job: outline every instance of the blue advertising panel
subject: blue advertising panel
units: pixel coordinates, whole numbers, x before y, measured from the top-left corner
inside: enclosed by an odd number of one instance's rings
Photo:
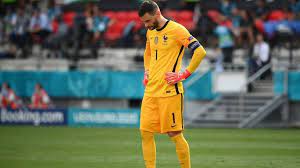
[[[54,109],[40,110],[34,109],[36,110],[26,109],[20,109],[16,110],[4,109],[5,108],[1,109],[0,118],[0,124],[5,125],[33,125],[37,126],[42,125],[66,125],[67,123],[67,109]]]
[[[210,71],[208,72],[207,72],[199,79],[194,83],[187,89],[185,89],[185,97],[191,100],[211,100],[215,98],[217,96],[213,93],[212,82],[212,72]],[[192,76],[186,80],[188,81],[193,78],[193,73]],[[185,82],[182,83],[185,85]]]
[[[64,72],[47,72],[25,71],[2,71],[0,74],[0,83],[5,82],[9,83],[18,96],[23,97],[30,97],[34,91],[34,85],[37,83],[41,83],[46,91],[47,91],[50,97],[61,97],[84,98],[122,98],[142,99],[144,92],[144,88],[142,84],[143,75],[143,71],[130,71],[125,72],[117,71],[98,71],[84,72],[80,71]],[[186,97],[193,99],[213,99],[211,73],[209,72],[191,86],[190,88],[186,89]]]
[[[71,126],[92,126],[123,127],[138,127],[139,125],[139,118],[140,110],[138,109],[84,109],[70,108],[68,114],[68,125]]]
[[[300,99],[300,78],[300,72],[296,71],[291,71],[289,72],[288,73],[288,96],[290,100],[299,101]],[[278,72],[274,72],[273,76],[274,88],[274,93],[277,94],[283,94],[284,90],[284,72],[282,71],[276,71]]]
[[[64,72],[47,72],[25,71],[2,71],[0,74],[0,83],[4,82],[8,82],[15,91],[18,96],[25,97],[29,97],[33,94],[34,90],[34,85],[40,82],[51,97],[65,97],[88,98],[141,98],[143,95],[144,88],[142,84],[143,75],[142,71],[127,72],[115,71],[98,71],[84,72],[80,71]]]

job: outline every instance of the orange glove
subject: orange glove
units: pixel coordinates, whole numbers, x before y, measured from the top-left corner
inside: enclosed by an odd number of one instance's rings
[[[173,85],[184,80],[188,78],[191,74],[188,70],[185,70],[183,73],[179,72],[167,72],[165,76],[165,80],[166,80],[168,84]]]
[[[146,86],[148,82],[148,78],[149,72],[147,69],[144,73],[143,85]]]

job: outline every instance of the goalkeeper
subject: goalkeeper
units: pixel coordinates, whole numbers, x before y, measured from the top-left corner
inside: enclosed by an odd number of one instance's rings
[[[141,109],[140,128],[142,140],[143,155],[144,157],[146,168],[155,168],[156,162],[156,148],[154,138],[154,133],[158,133],[167,134],[174,143],[175,143],[177,155],[182,168],[191,168],[189,146],[182,133],[184,128],[183,119],[183,93],[184,91],[182,81],[188,78],[196,69],[206,54],[205,50],[201,45],[188,31],[185,27],[173,21],[167,19],[162,16],[159,8],[155,2],[149,0],[145,0],[140,7],[138,13],[147,30],[147,38],[144,56],[144,66],[145,70],[143,82],[145,86],[145,90]],[[181,68],[182,58],[183,57],[185,48],[189,48],[193,54],[190,64],[183,73],[179,72]]]

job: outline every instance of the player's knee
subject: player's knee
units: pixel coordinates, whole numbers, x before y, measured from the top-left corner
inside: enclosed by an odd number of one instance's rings
[[[140,133],[141,133],[141,137],[143,140],[150,139],[154,137],[154,134],[151,132],[141,130]]]
[[[169,137],[173,137],[181,133],[183,131],[173,131],[171,132],[167,132],[167,133]]]

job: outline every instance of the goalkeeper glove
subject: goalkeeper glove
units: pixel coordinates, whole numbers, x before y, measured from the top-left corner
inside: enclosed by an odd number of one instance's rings
[[[144,73],[143,85],[146,86],[148,82],[148,77],[149,71],[147,69]]]
[[[165,80],[166,80],[168,84],[173,85],[184,80],[188,78],[191,74],[188,70],[185,70],[183,73],[179,72],[167,72],[165,76]]]

